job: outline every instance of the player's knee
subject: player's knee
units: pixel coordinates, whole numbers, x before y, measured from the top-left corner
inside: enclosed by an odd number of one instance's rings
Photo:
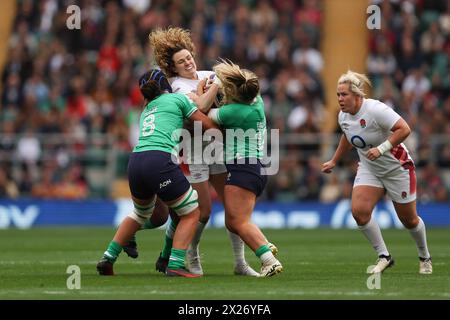
[[[154,211],[150,219],[151,223],[154,228],[157,228],[163,225],[167,222],[169,214],[169,210],[167,206],[160,200],[158,199],[156,203]]]
[[[200,202],[199,204],[199,208],[201,216],[208,217],[208,219],[211,213],[212,209],[211,203],[209,203],[205,204]]]
[[[156,214],[156,209],[155,211],[151,217],[151,222],[153,227],[157,228],[163,225],[167,222],[169,216],[165,215]]]
[[[133,211],[127,216],[134,220],[142,226],[144,225],[147,220],[151,217],[155,209],[156,197],[147,205],[140,205],[136,203],[132,203],[134,204],[134,208]]]
[[[400,220],[405,227],[405,228],[410,229],[417,227],[419,220],[417,216],[413,216],[411,217],[399,217]]]
[[[211,203],[209,201],[206,203],[199,201],[199,206],[200,216],[199,221],[206,224],[209,220],[209,219],[212,209]]]
[[[353,215],[354,218],[358,226],[363,226],[370,222],[370,216],[359,216]]]
[[[367,224],[370,220],[371,216],[371,211],[373,210],[369,210],[367,207],[359,205],[352,205],[352,215],[359,226]]]
[[[192,187],[190,187],[188,191],[175,203],[171,205],[170,204],[170,208],[174,210],[178,216],[184,216],[189,214],[198,208],[198,195],[196,190],[192,189]]]
[[[208,220],[212,210],[212,204],[211,202],[209,193],[207,194],[206,194],[203,192],[201,192],[199,196],[198,206],[200,211],[200,219],[206,219],[206,223]]]
[[[231,232],[237,234],[239,234],[238,229],[235,229],[232,225],[228,224],[225,224],[226,228]]]
[[[352,213],[355,215],[361,216],[365,216],[370,215],[373,209],[374,208],[372,208],[364,203],[355,203],[357,204],[352,204]]]
[[[234,217],[225,216],[225,225],[228,230],[234,233],[238,233],[239,228],[240,224],[240,221]]]

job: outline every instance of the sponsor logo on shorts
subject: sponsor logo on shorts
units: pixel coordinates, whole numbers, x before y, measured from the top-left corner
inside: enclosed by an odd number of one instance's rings
[[[229,172],[227,176],[227,181],[230,181],[231,177],[231,172]]]
[[[169,180],[167,180],[162,183],[160,183],[160,189],[164,188],[165,187],[171,183],[171,182],[170,178]]]
[[[404,200],[407,196],[407,192],[403,191],[401,194],[401,196]]]
[[[360,123],[361,128],[365,128],[366,127],[366,123],[365,119],[362,119],[361,118]]]
[[[196,173],[192,174],[192,177],[196,179],[197,179],[201,178],[202,174],[200,173]]]

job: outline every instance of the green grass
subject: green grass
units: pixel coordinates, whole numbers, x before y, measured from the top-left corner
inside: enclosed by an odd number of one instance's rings
[[[286,300],[315,299],[450,299],[450,229],[428,229],[429,246],[433,257],[434,271],[433,275],[419,275],[417,252],[409,233],[404,230],[383,230],[386,243],[396,262],[395,266],[384,273],[381,279],[381,289],[369,290],[366,284],[368,276],[365,272],[367,267],[375,262],[376,255],[362,234],[356,230],[304,229],[265,230],[266,236],[279,247],[278,259],[283,263],[284,273],[271,278],[257,278],[234,276],[231,249],[225,229],[206,229],[201,243],[201,247],[205,277],[197,279],[168,278],[154,270],[154,264],[163,242],[163,230],[146,230],[138,233],[139,259],[133,260],[122,253],[115,265],[116,277],[102,277],[97,275],[95,266],[113,235],[114,230],[110,228],[37,228],[29,230],[0,230],[0,300],[7,299],[156,299],[160,300],[209,299],[282,299]],[[69,290],[66,286],[68,265],[78,265],[81,269],[81,290]],[[259,269],[258,259],[246,248],[247,259],[255,269]]]

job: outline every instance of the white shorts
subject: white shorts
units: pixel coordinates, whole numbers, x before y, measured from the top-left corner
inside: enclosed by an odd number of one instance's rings
[[[395,202],[400,203],[408,203],[416,200],[416,176],[415,169],[412,165],[407,168],[400,167],[400,168],[383,177],[377,177],[367,168],[360,164],[358,168],[353,187],[364,185],[373,186],[385,189],[390,198]]]
[[[210,180],[209,179],[210,174],[211,175],[215,175],[228,172],[227,171],[226,166],[223,164],[210,164],[212,165],[204,164],[189,164],[188,167],[189,167],[190,175],[186,176],[187,180],[191,183],[199,183]]]

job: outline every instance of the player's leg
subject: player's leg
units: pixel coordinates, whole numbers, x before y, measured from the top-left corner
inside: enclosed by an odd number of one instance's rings
[[[387,191],[393,202],[397,215],[402,223],[409,231],[417,247],[419,258],[419,273],[424,274],[432,274],[432,265],[431,256],[429,252],[427,244],[426,229],[425,225],[422,219],[418,216],[416,206],[416,178],[415,169],[412,164],[406,164],[405,166],[391,174],[382,181],[386,186]]]
[[[419,273],[424,274],[432,274],[432,265],[431,256],[428,249],[426,233],[426,228],[424,223],[422,219],[417,215],[416,206],[416,200],[408,203],[401,203],[393,202],[396,211],[399,218],[402,223],[408,230],[416,245],[418,251],[419,259]]]
[[[155,266],[157,271],[164,273],[166,273],[166,271],[173,243],[174,234],[175,234],[176,227],[179,221],[179,219],[175,212],[171,209],[169,209],[171,219],[166,229],[165,234],[165,238],[163,248],[156,262]]]
[[[202,235],[207,223],[208,223],[211,212],[211,198],[209,190],[209,185],[208,180],[197,183],[192,183],[192,187],[197,191],[200,215],[196,227],[196,231],[187,251],[187,265],[190,272],[201,275],[203,274],[203,270],[201,265],[199,245]]]
[[[267,244],[266,239],[262,232],[255,224],[251,222],[251,216],[256,200],[256,196],[252,191],[233,185],[226,185],[224,195],[226,216],[225,217],[225,222],[228,229],[232,232],[238,234],[241,238],[255,253],[261,260],[262,265],[261,270],[261,276],[271,276],[277,274],[283,270],[281,263],[275,258]]]
[[[197,193],[190,185],[189,189],[181,196],[171,201],[166,201],[169,207],[173,209],[179,217],[179,221],[175,231],[169,262],[165,273],[169,276],[198,277],[202,275],[190,273],[185,267],[185,261],[187,249],[194,236],[199,217],[200,217],[200,211],[198,208],[198,198]]]
[[[390,255],[387,249],[378,224],[372,216],[373,210],[376,204],[385,194],[385,189],[381,181],[368,170],[360,164],[356,177],[352,193],[352,214],[359,228],[371,244],[374,249],[377,253],[378,257],[375,267],[369,272],[373,273],[377,272],[381,272],[385,269],[393,265],[394,261]]]
[[[190,174],[187,178],[193,189],[197,191],[199,208],[200,212],[200,217],[196,227],[196,231],[193,239],[188,248],[186,259],[188,269],[193,273],[203,275],[203,270],[201,264],[199,246],[200,240],[207,223],[208,223],[211,212],[211,198],[209,190],[209,185],[208,181],[209,177],[209,166],[206,164],[189,164],[189,168]]]
[[[150,218],[146,221],[138,231],[140,230],[157,228],[165,224],[168,218],[169,212],[168,206],[164,204],[164,202],[157,198],[155,206],[154,212]],[[123,247],[124,252],[131,258],[137,258],[138,254],[136,236],[135,233]]]
[[[131,236],[134,235],[137,230],[139,230],[146,220],[150,218],[154,210],[156,200],[156,196],[154,196],[149,199],[144,200],[133,197],[134,210],[123,220],[116,232],[113,239],[109,244],[107,249],[104,253],[102,259],[98,262],[97,267],[99,274],[104,275],[113,275],[113,264],[117,259],[123,248],[123,246],[127,244]]]
[[[236,275],[259,276],[257,272],[250,267],[245,258],[245,246],[243,241],[238,234],[232,232],[227,228],[227,232],[231,243],[234,259],[234,272]],[[222,203],[224,198],[224,190],[227,174],[225,165],[224,168],[224,172],[213,174],[213,170],[211,167],[211,173],[209,181],[216,191],[219,198]]]
[[[359,230],[363,233],[377,253],[378,259],[374,268],[369,272],[374,273],[381,272],[388,267],[393,266],[393,260],[387,249],[378,224],[372,216],[372,212],[377,202],[383,197],[385,190],[382,188],[366,185],[357,185],[352,192],[352,214],[358,225]]]

